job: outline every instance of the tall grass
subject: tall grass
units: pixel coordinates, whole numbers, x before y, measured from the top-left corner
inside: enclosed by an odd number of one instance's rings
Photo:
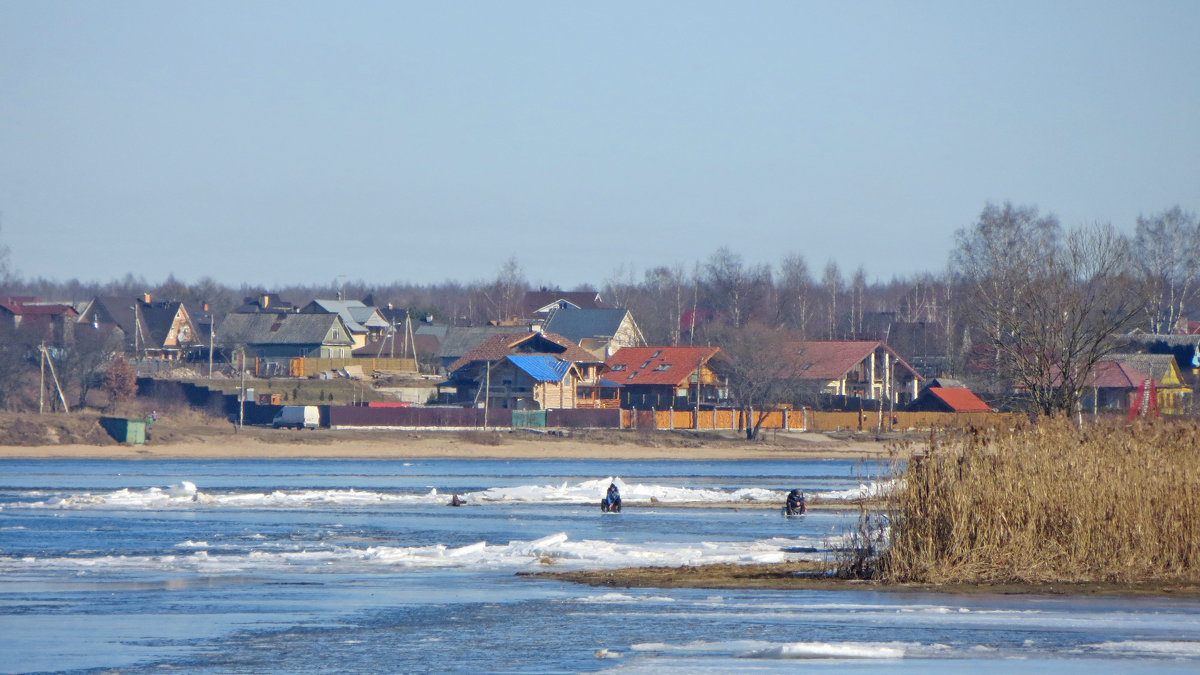
[[[880,561],[881,577],[892,581],[937,583],[1020,582],[1172,582],[1200,580],[1200,427],[1194,422],[1148,422],[1129,425],[1101,424],[1078,428],[1064,421],[1052,421],[1014,432],[971,431],[931,446],[925,455],[910,462],[904,488],[891,497],[889,544]]]

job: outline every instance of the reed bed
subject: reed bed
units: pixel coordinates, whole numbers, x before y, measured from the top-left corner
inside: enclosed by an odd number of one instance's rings
[[[928,583],[1167,582],[1200,582],[1200,427],[1195,422],[1153,421],[1131,424],[1103,423],[1080,428],[1065,421],[1051,421],[1015,431],[969,431],[937,443],[931,439],[929,451],[909,463],[904,487],[892,496],[888,509],[888,544],[878,560],[878,576],[891,581]]]

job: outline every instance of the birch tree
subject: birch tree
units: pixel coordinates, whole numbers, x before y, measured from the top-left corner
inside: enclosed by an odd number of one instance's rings
[[[993,350],[996,373],[1027,397],[1034,410],[1046,416],[1074,412],[1096,363],[1115,349],[1118,335],[1132,327],[1144,305],[1134,291],[1129,241],[1108,225],[1083,227],[1064,233],[1054,215],[1040,216],[1036,207],[1017,207],[1008,203],[986,206],[974,226],[958,231],[951,261],[964,282],[972,324]]]

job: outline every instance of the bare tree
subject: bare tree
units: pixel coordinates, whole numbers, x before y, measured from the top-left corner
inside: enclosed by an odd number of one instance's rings
[[[811,319],[813,300],[813,280],[804,258],[798,254],[788,254],[781,263],[779,272],[778,295],[779,299],[777,321],[781,325],[798,332],[802,335],[808,330],[808,325]]]
[[[1108,225],[1076,229],[1064,236],[1055,216],[1039,216],[1037,207],[1015,207],[1007,202],[1001,206],[988,204],[973,227],[958,231],[952,261],[966,285],[973,326],[993,350],[994,367],[1002,379],[1025,394],[1036,411],[1048,416],[1075,411],[1095,364],[1115,348],[1117,335],[1129,329],[1142,309],[1130,283],[1132,263],[1128,241]]]
[[[519,309],[517,305],[528,289],[528,283],[521,267],[515,256],[511,256],[501,267],[495,279],[487,290],[487,296],[494,310],[494,316],[501,321],[511,319],[515,317]]]
[[[1170,333],[1200,292],[1200,225],[1195,214],[1185,213],[1178,205],[1161,213],[1146,217],[1138,216],[1134,244],[1134,257],[1139,274],[1151,297],[1146,309],[1150,332]]]
[[[726,247],[721,247],[710,256],[704,268],[705,274],[704,280],[712,307],[723,315],[725,321],[736,327],[743,326],[752,317],[754,312],[762,303],[764,292],[771,287],[770,270],[764,266],[748,266],[743,263],[742,257]]]
[[[838,334],[837,326],[839,322],[838,307],[838,301],[842,292],[843,280],[836,261],[830,260],[827,264],[822,279],[822,284],[827,295],[827,339],[833,340]]]
[[[785,370],[779,357],[786,352],[783,345],[788,336],[782,331],[770,328],[759,323],[752,323],[740,328],[724,325],[714,337],[726,359],[723,372],[727,376],[730,396],[737,407],[742,413],[746,424],[745,431],[748,440],[754,440],[769,412],[778,409],[779,403],[789,397],[786,391],[787,381],[782,377]]]

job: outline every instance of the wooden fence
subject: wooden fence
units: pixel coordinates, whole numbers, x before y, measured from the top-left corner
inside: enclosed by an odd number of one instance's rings
[[[915,430],[975,427],[1011,427],[1026,416],[1014,413],[959,413],[895,412],[893,418],[886,414],[881,417],[877,412],[836,412],[805,410],[754,412],[750,417],[750,424],[758,424],[761,419],[760,429],[800,431],[842,431]],[[621,420],[622,428],[671,430],[745,430],[747,422],[746,416],[742,411],[731,409],[718,409],[695,412],[691,410],[623,410]]]

